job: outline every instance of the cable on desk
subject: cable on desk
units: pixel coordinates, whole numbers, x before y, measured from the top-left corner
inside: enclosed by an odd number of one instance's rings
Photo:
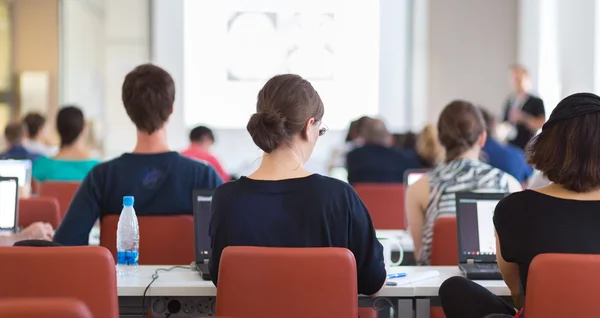
[[[388,298],[382,297],[377,297],[373,302],[372,308],[377,312],[390,308],[392,309],[394,315],[395,313],[395,309],[392,303]],[[384,302],[387,303],[388,306],[386,306],[380,307],[376,305],[380,302]]]
[[[146,296],[147,292],[151,286],[159,277],[159,272],[168,272],[174,269],[180,268],[190,270],[190,266],[171,266],[173,267],[165,268],[159,268],[155,270],[155,272],[151,275],[152,279],[145,289],[142,298],[142,306],[143,318],[146,318],[148,313],[147,311],[149,306],[150,305],[146,306]],[[170,312],[166,317],[168,318],[171,314]]]

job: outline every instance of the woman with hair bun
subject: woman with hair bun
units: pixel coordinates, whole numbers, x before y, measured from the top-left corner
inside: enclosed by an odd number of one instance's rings
[[[219,262],[223,249],[229,246],[309,247],[344,247],[353,252],[357,265],[358,293],[368,295],[376,294],[384,284],[386,276],[381,245],[378,241],[368,211],[351,186],[341,181],[309,172],[303,166],[312,153],[318,138],[327,132],[322,122],[324,107],[319,95],[308,81],[297,75],[286,74],[276,76],[269,80],[258,93],[256,111],[247,123],[247,129],[255,144],[264,151],[261,164],[254,173],[223,185],[215,190],[212,201],[213,215],[211,222],[212,255],[209,263],[212,280],[217,285]]]

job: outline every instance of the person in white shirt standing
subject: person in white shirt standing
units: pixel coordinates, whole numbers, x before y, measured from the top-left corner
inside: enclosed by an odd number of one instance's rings
[[[27,114],[23,119],[23,123],[26,127],[27,133],[27,139],[23,146],[30,152],[40,154],[47,157],[55,155],[58,151],[58,147],[49,145],[47,141],[46,123],[46,119],[43,115],[33,112]]]

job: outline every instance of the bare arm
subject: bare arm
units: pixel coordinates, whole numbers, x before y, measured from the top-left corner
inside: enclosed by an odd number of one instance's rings
[[[520,184],[513,176],[509,175],[507,175],[508,179],[508,189],[510,193],[518,192],[523,191],[523,185]]]
[[[418,259],[421,247],[423,236],[423,228],[425,221],[426,210],[429,196],[429,181],[427,176],[424,176],[413,184],[408,187],[406,197],[406,211],[409,231],[412,237],[414,246],[414,256]]]
[[[514,302],[517,308],[522,308],[521,299],[521,294],[519,272],[518,264],[506,262],[502,256],[500,245],[500,241],[496,232],[496,252],[498,265],[503,278],[511,293]]]

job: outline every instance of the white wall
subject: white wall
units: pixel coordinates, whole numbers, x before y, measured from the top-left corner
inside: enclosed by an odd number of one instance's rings
[[[429,107],[428,120],[434,123],[439,113],[447,103],[454,99],[461,98],[483,105],[491,110],[499,112],[510,90],[507,71],[509,66],[517,61],[518,23],[518,0],[487,1],[473,0],[429,0],[429,46],[428,85]]]

